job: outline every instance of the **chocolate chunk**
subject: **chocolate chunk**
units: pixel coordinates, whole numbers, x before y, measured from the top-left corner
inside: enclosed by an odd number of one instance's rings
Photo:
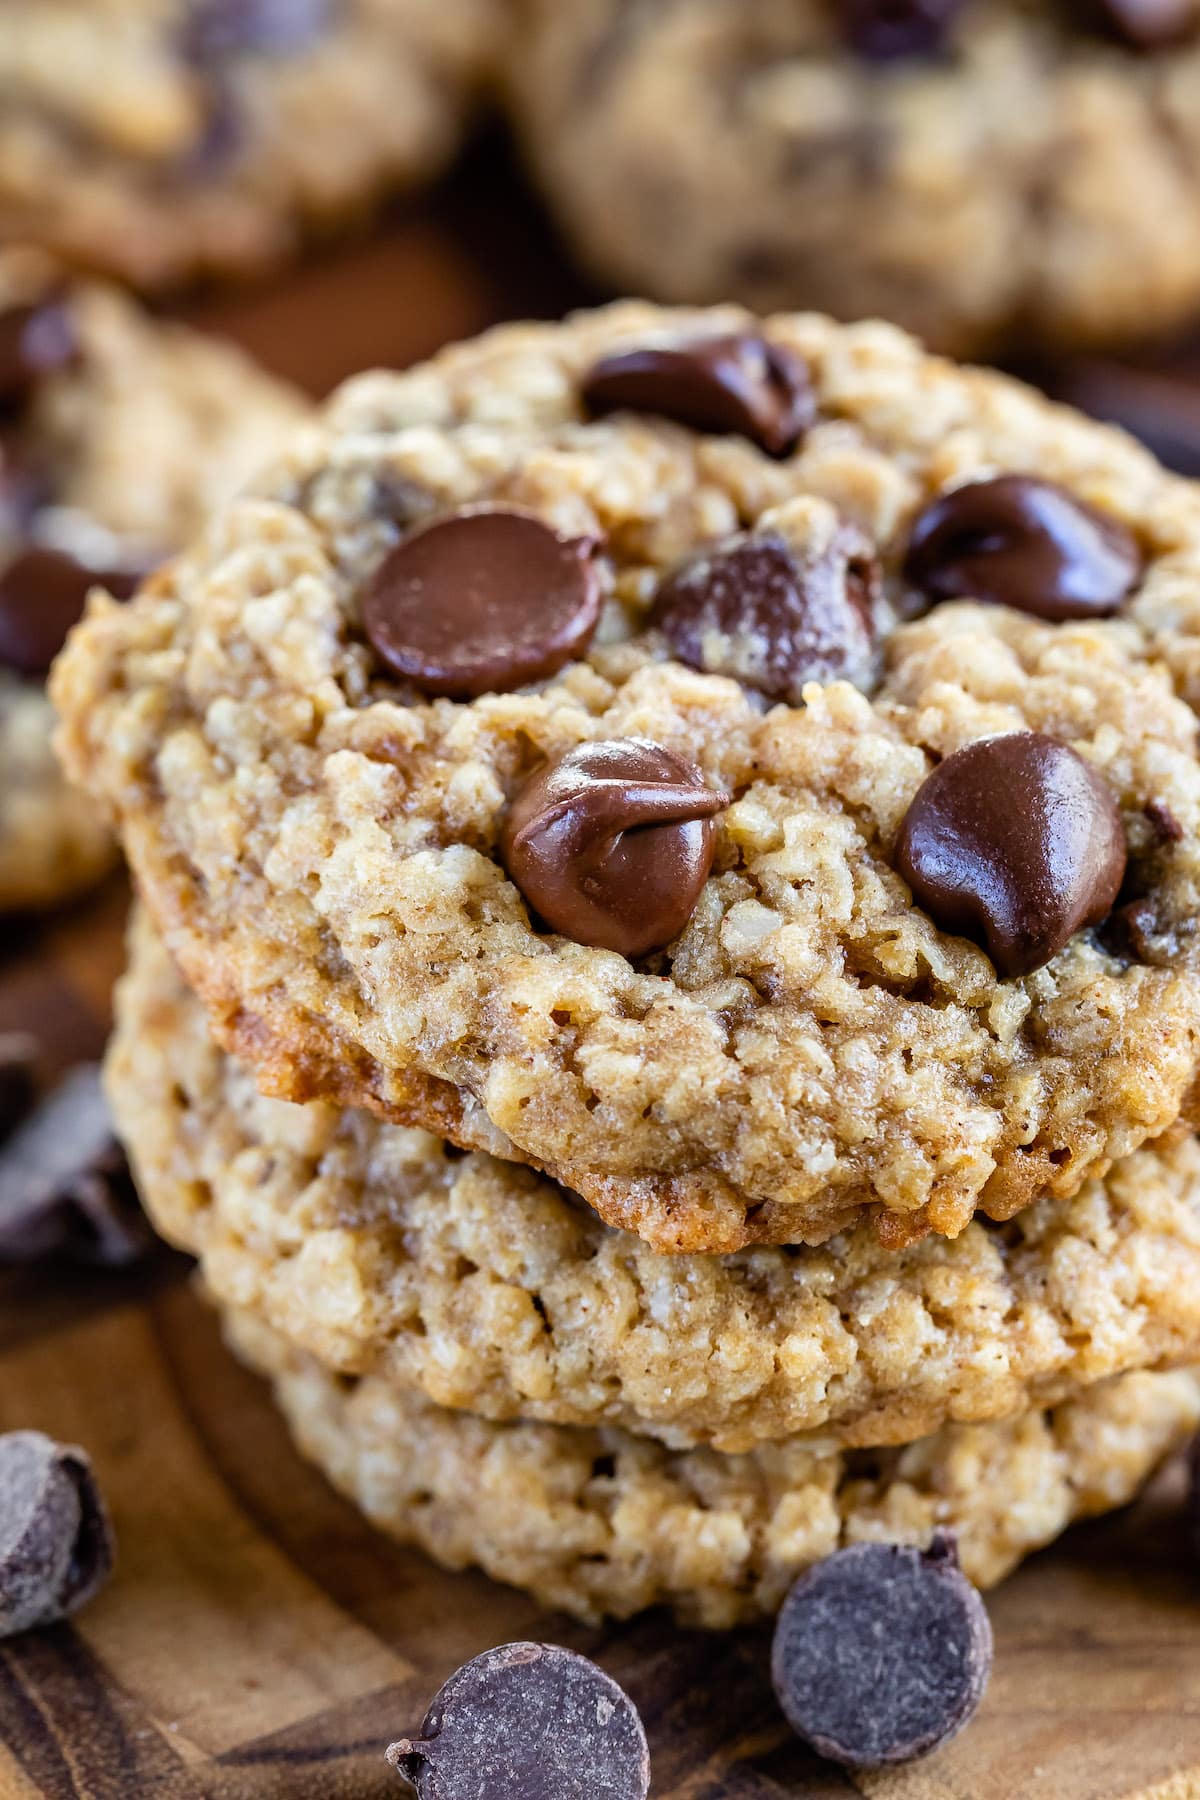
[[[727,334],[631,349],[606,356],[583,378],[582,399],[590,413],[604,414],[618,409],[654,413],[702,432],[738,433],[751,439],[770,455],[786,454],[815,421],[816,407],[808,370],[800,357],[753,334]]]
[[[69,304],[60,297],[52,297],[34,304],[23,304],[0,310],[0,407],[9,408],[21,404],[42,380],[73,362],[79,354],[79,344]]]
[[[84,1065],[69,1073],[0,1149],[0,1261],[25,1262],[58,1255],[93,1264],[117,1266],[137,1259],[152,1239],[139,1205],[124,1157],[114,1137],[96,1065]]]
[[[548,677],[586,651],[600,615],[601,589],[593,539],[565,539],[533,516],[491,508],[461,513],[412,532],[390,552],[371,580],[362,602],[362,626],[385,667],[431,694],[462,698],[507,691]]]
[[[775,533],[742,536],[698,554],[665,578],[658,591],[651,621],[661,627],[674,654],[689,666],[738,679],[773,699],[800,705],[804,683],[845,679],[867,686],[873,671],[873,613],[880,577],[868,540],[853,527],[842,527],[829,544],[806,554]]]
[[[42,545],[29,545],[0,571],[0,662],[24,676],[37,677],[46,673],[70,631],[82,616],[88,594],[94,586],[103,586],[117,598],[129,598],[150,567],[93,568],[62,551]]]
[[[424,1800],[597,1800],[645,1800],[650,1786],[649,1752],[640,1716],[622,1688],[589,1659],[554,1645],[515,1642],[477,1656],[453,1674],[432,1703],[417,1738],[402,1738],[388,1748],[387,1759]]]
[[[328,32],[332,21],[332,0],[188,0],[182,45],[188,59],[200,65],[218,62],[233,55],[252,53],[287,56],[310,48]]]
[[[38,1431],[18,1431],[0,1436],[0,1638],[59,1621],[88,1602],[108,1579],[114,1561],[111,1525],[86,1455],[81,1449],[59,1445]]]
[[[1055,483],[1027,476],[1011,475],[967,484],[945,494],[922,513],[914,524],[905,566],[906,577],[933,601],[967,598],[1006,605],[1049,621],[1102,617],[1117,610],[1140,578],[1144,562],[1135,537],[1121,522],[1084,503]]]
[[[989,1619],[979,1594],[960,1571],[953,1535],[939,1530],[926,1553],[910,1547],[872,1542],[855,1544],[828,1557],[796,1580],[780,1612],[774,1637],[772,1671],[776,1694],[791,1727],[821,1755],[853,1768],[901,1763],[932,1752],[960,1731],[980,1705],[990,1673],[993,1643]]]
[[[1018,733],[981,740],[950,756],[923,782],[904,819],[896,848],[896,866],[941,930],[981,940],[998,969],[1007,976],[1023,975],[1049,962],[1081,928],[1104,920],[1118,896],[1127,863],[1126,837],[1115,797],[1101,774],[1066,744],[1038,733]]]
[[[860,55],[874,61],[933,55],[944,49],[952,27],[966,0],[835,0],[835,6],[847,43]]]
[[[1152,50],[1178,42],[1195,31],[1200,21],[1200,8],[1195,0],[1093,0],[1103,21],[1127,43],[1139,49]]]
[[[506,868],[530,906],[553,929],[579,943],[614,950],[629,958],[643,955],[670,942],[688,923],[711,867],[715,838],[714,815],[730,804],[730,795],[709,789],[697,767],[666,748],[633,738],[584,744],[534,773],[514,801],[502,836],[501,849]]]

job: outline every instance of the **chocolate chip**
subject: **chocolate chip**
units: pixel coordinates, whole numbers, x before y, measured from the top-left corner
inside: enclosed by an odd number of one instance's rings
[[[850,1545],[813,1567],[794,1584],[780,1612],[774,1639],[771,1671],[778,1700],[793,1730],[823,1756],[853,1768],[901,1763],[929,1753],[953,1737],[974,1714],[986,1689],[994,1649],[990,1621],[979,1594],[960,1571],[953,1535],[939,1530],[926,1553],[910,1547],[871,1542]]]
[[[1126,42],[1136,48],[1151,50],[1180,41],[1194,31],[1200,21],[1200,11],[1195,0],[1093,0],[1103,20]]]
[[[114,1561],[111,1525],[87,1457],[81,1449],[59,1445],[39,1431],[17,1431],[0,1436],[0,1638],[59,1621],[88,1602],[108,1579]]]
[[[1104,949],[1124,962],[1153,965],[1160,960],[1154,941],[1159,934],[1159,921],[1154,903],[1146,896],[1118,906],[1102,924],[1097,936]]]
[[[20,551],[0,572],[0,663],[30,678],[44,675],[84,610],[87,595],[94,586],[103,586],[117,598],[129,598],[150,567],[95,568],[60,550],[36,543]]]
[[[1143,810],[1157,838],[1163,843],[1179,843],[1185,835],[1183,825],[1166,804],[1157,800],[1151,800]]]
[[[182,45],[188,59],[199,64],[213,63],[237,54],[256,53],[287,56],[309,48],[328,32],[332,18],[332,0],[188,0]]]
[[[1126,841],[1115,797],[1101,774],[1066,744],[1038,733],[1020,733],[981,740],[950,756],[923,783],[904,818],[896,848],[896,866],[941,930],[982,940],[998,969],[1009,977],[1027,973],[1049,962],[1081,928],[1103,921],[1116,900],[1127,865]]]
[[[860,55],[875,61],[934,55],[944,47],[951,29],[966,0],[835,0],[836,9],[847,43]]]
[[[869,542],[855,528],[842,527],[830,543],[809,553],[792,548],[781,535],[769,532],[735,538],[695,556],[662,581],[651,620],[662,629],[674,654],[689,666],[738,679],[773,699],[800,705],[804,683],[846,679],[867,686],[873,671],[873,611],[880,578]]]
[[[417,1738],[402,1738],[388,1748],[387,1759],[423,1800],[551,1800],[646,1800],[650,1783],[649,1753],[640,1717],[622,1688],[590,1660],[554,1645],[514,1643],[481,1654],[456,1671],[434,1699]]]
[[[362,626],[385,667],[431,694],[463,698],[506,691],[546,678],[586,651],[600,615],[601,591],[593,540],[563,538],[537,519],[518,512],[493,509],[461,513],[412,532],[389,553],[369,584],[362,603]]]
[[[105,1267],[126,1264],[143,1254],[152,1239],[137,1201],[124,1157],[114,1137],[96,1065],[84,1065],[68,1074],[0,1149],[0,1261],[26,1262],[57,1255]]]
[[[0,406],[7,408],[22,403],[42,380],[73,362],[79,353],[79,343],[69,304],[60,297],[52,297],[37,303],[17,305],[0,310]]]
[[[702,432],[742,434],[773,456],[787,453],[814,422],[816,409],[809,373],[801,357],[752,334],[727,334],[631,349],[602,358],[583,379],[582,397],[587,410],[598,415],[620,409],[658,414]]]
[[[688,923],[711,866],[715,837],[713,815],[730,804],[730,795],[709,789],[699,769],[673,752],[646,740],[630,739],[587,743],[534,773],[516,798],[503,831],[501,849],[508,872],[532,908],[552,929],[577,942],[639,957],[670,942]]]
[[[1144,562],[1135,537],[1121,522],[1084,503],[1055,483],[1028,476],[1011,475],[967,484],[944,495],[921,514],[913,527],[905,568],[906,577],[934,601],[966,598],[1006,605],[1049,621],[1102,617],[1116,611],[1140,578]]]

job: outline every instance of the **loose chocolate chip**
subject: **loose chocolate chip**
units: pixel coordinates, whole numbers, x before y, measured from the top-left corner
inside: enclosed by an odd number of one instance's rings
[[[1115,797],[1101,774],[1067,745],[1039,733],[1020,733],[981,740],[950,756],[923,782],[904,819],[896,849],[896,866],[941,930],[982,940],[1000,972],[1013,977],[1043,966],[1082,928],[1104,920],[1117,898],[1127,863],[1125,835]]]
[[[867,686],[873,671],[873,612],[880,579],[869,542],[855,528],[843,527],[829,544],[807,556],[775,532],[741,536],[697,555],[665,578],[657,593],[652,619],[663,631],[674,654],[691,667],[736,678],[772,698],[800,705],[805,682],[845,679]]]
[[[966,0],[834,0],[846,41],[860,55],[875,61],[934,55],[945,47],[951,29]]]
[[[709,789],[699,769],[671,751],[642,739],[588,742],[535,772],[515,799],[502,835],[501,850],[508,872],[532,908],[553,929],[581,944],[612,949],[630,958],[668,944],[687,925],[711,866],[715,836],[712,816],[730,804],[730,795]]]
[[[1140,49],[1153,50],[1181,40],[1194,31],[1200,23],[1200,8],[1195,0],[1093,0],[1105,22],[1129,44]]]
[[[42,545],[29,545],[0,571],[0,662],[24,676],[37,677],[46,673],[70,631],[82,615],[88,594],[94,586],[103,586],[117,598],[128,598],[148,571],[148,566],[120,569],[91,567],[62,551]]]
[[[491,508],[461,513],[412,532],[390,552],[372,579],[362,602],[363,627],[383,664],[430,694],[462,698],[507,691],[546,678],[585,651],[600,617],[601,591],[593,539],[566,539],[532,516]]]
[[[233,55],[248,53],[290,55],[309,48],[328,32],[332,17],[332,0],[188,0],[183,37],[184,54],[198,64],[214,63]]]
[[[727,334],[626,350],[602,358],[583,379],[582,398],[590,413],[602,414],[620,409],[658,414],[703,432],[736,433],[749,437],[771,456],[787,453],[814,422],[816,407],[808,370],[801,357],[753,334]]]
[[[58,1621],[78,1609],[93,1597],[111,1573],[113,1555],[111,1526],[88,1459],[82,1450],[57,1444],[38,1431],[19,1431],[0,1436],[0,1638]]]
[[[25,1262],[58,1255],[89,1263],[111,1266],[129,1263],[145,1252],[152,1237],[139,1207],[124,1157],[114,1137],[96,1065],[84,1065],[69,1074],[0,1148],[0,1261]]]
[[[80,350],[70,306],[58,296],[37,303],[13,306],[0,311],[0,407],[8,408],[23,402],[40,381],[74,361]]]
[[[942,496],[921,514],[914,525],[905,566],[905,575],[933,601],[967,598],[1009,606],[1050,621],[1107,616],[1117,610],[1140,578],[1144,562],[1135,538],[1123,524],[1081,501],[1057,484],[1028,476],[1012,475],[966,484]]]
[[[554,1645],[514,1643],[483,1653],[460,1668],[438,1693],[416,1738],[402,1738],[388,1748],[387,1759],[424,1800],[501,1800],[646,1800],[650,1783],[649,1752],[640,1716],[621,1687],[590,1660]]]
[[[927,1551],[881,1543],[860,1543],[837,1552],[798,1578],[784,1603],[774,1637],[772,1668],[775,1690],[789,1725],[820,1754],[852,1768],[901,1763],[931,1752],[960,1731],[978,1708],[990,1673],[993,1643],[988,1615],[979,1594],[960,1572],[953,1535],[938,1531]]]

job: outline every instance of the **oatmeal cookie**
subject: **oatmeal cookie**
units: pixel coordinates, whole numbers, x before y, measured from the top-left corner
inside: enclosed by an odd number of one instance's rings
[[[260,1096],[251,1074],[212,1044],[205,1017],[142,916],[131,929],[131,968],[119,986],[106,1086],[151,1220],[174,1244],[200,1258],[207,1286],[219,1303],[251,1310],[339,1373],[373,1377],[492,1419],[616,1425],[679,1445],[708,1442],[729,1453],[810,1431],[851,1447],[910,1441],[950,1421],[978,1422],[1057,1403],[1115,1372],[1195,1361],[1200,1352],[1200,1147],[1191,1137],[1169,1151],[1141,1150],[1068,1201],[1039,1203],[1002,1228],[973,1223],[952,1243],[934,1236],[900,1254],[882,1249],[868,1223],[818,1249],[764,1247],[724,1257],[659,1257],[632,1234],[612,1229],[547,1178],[481,1153],[457,1154],[442,1140],[316,1101],[301,1107]]]
[[[67,281],[58,267],[36,251],[0,251],[0,910],[49,906],[93,884],[115,861],[115,845],[93,802],[66,785],[52,752],[53,714],[44,690],[44,674],[95,581],[128,594],[142,575],[196,531],[210,506],[242,482],[297,426],[305,410],[299,397],[255,368],[236,350],[150,320],[112,290]]]
[[[675,1451],[616,1429],[493,1423],[439,1408],[374,1376],[358,1382],[332,1374],[246,1311],[225,1315],[232,1346],[270,1380],[299,1446],[376,1525],[454,1569],[476,1563],[492,1577],[531,1591],[540,1602],[591,1620],[669,1603],[685,1623],[720,1629],[777,1609],[798,1572],[846,1543],[870,1539],[924,1544],[939,1525],[956,1531],[964,1570],[978,1585],[993,1585],[1076,1519],[1122,1506],[1200,1421],[1200,1379],[1194,1372],[1126,1374],[1053,1411],[1032,1411],[995,1425],[951,1426],[906,1447],[874,1454],[784,1443],[734,1457],[709,1450]]]
[[[734,309],[671,313],[632,304],[549,325],[509,326],[405,374],[350,382],[287,460],[124,608],[97,597],[54,676],[69,767],[114,814],[151,914],[226,1047],[253,1063],[267,1092],[361,1107],[543,1170],[661,1250],[729,1252],[751,1241],[821,1242],[869,1212],[889,1245],[959,1232],[978,1208],[1002,1220],[1040,1196],[1067,1197],[1111,1162],[1192,1115],[1200,1039],[1200,762],[1200,493],[1129,442],[1004,378],[935,361],[892,328],[788,315],[761,323]]]
[[[354,220],[386,193],[430,177],[448,161],[459,140],[468,103],[491,62],[502,18],[501,0],[6,0],[0,43],[0,239],[39,242],[74,261],[152,289],[204,273],[247,273],[293,256],[306,233]]]
[[[506,77],[513,117],[535,174],[581,258],[609,284],[670,302],[741,300],[761,310],[811,305],[850,318],[879,312],[957,354],[1038,340],[1069,345],[1140,337],[1190,321],[1200,301],[1200,54],[1190,0],[1149,7],[1053,0],[950,0],[898,8],[881,0],[542,0],[519,0]]]

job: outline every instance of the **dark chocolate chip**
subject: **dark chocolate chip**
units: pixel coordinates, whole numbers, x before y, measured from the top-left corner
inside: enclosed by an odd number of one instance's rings
[[[966,0],[834,0],[846,41],[855,52],[872,61],[936,55],[946,46],[952,28]]]
[[[384,666],[430,694],[462,698],[507,691],[547,678],[586,651],[601,613],[601,586],[595,560],[596,540],[564,538],[530,515],[498,509],[464,512],[414,531],[391,551],[373,577],[362,601],[363,627]]]
[[[816,405],[808,370],[801,357],[752,334],[730,334],[651,345],[614,353],[599,361],[582,380],[582,399],[593,415],[622,409],[657,414],[706,433],[739,433],[753,440],[771,456],[790,451],[815,420]]]
[[[128,598],[149,571],[149,565],[111,569],[89,566],[64,551],[33,543],[17,554],[0,572],[0,663],[28,677],[44,676],[74,625],[81,618],[89,591],[101,585],[117,598]]]
[[[215,63],[234,55],[252,53],[287,56],[310,48],[329,32],[333,10],[332,0],[188,0],[183,36],[184,54],[192,61],[201,65]]]
[[[640,1717],[622,1688],[590,1660],[554,1645],[514,1643],[481,1654],[455,1672],[436,1697],[416,1738],[403,1738],[389,1747],[386,1757],[423,1800],[585,1800],[645,1800],[650,1786],[649,1751]]]
[[[1055,483],[1028,476],[1010,475],[963,485],[943,495],[921,514],[914,525],[905,566],[906,577],[933,601],[967,598],[1009,606],[1049,621],[1107,616],[1117,610],[1140,578],[1144,561],[1135,537],[1120,521],[1086,504]]]
[[[1126,839],[1115,796],[1101,774],[1066,744],[1034,732],[983,739],[948,757],[925,780],[904,817],[896,849],[896,866],[941,930],[982,940],[998,969],[1008,977],[1027,973],[1049,962],[1081,928],[1104,920],[1117,898],[1127,865]]]
[[[991,1669],[993,1642],[989,1619],[979,1594],[960,1571],[953,1535],[938,1531],[927,1551],[870,1541],[849,1546],[813,1567],[794,1584],[781,1610],[774,1637],[772,1671],[776,1694],[791,1727],[821,1755],[852,1768],[901,1763],[929,1753],[954,1736],[971,1719],[983,1696]]]
[[[1180,41],[1194,32],[1200,22],[1200,8],[1195,0],[1092,0],[1103,21],[1127,43],[1138,49],[1154,50]]]
[[[1166,804],[1157,800],[1151,800],[1143,810],[1157,838],[1164,843],[1176,843],[1181,842],[1185,834],[1183,825]]]
[[[69,304],[60,297],[55,296],[36,303],[12,306],[0,311],[0,407],[10,408],[23,402],[43,379],[74,362],[79,353],[79,344]]]
[[[1157,910],[1152,900],[1142,896],[1117,906],[1108,918],[1104,920],[1097,935],[1103,948],[1124,962],[1155,966],[1161,959],[1156,951],[1155,938],[1160,934]]]
[[[26,1262],[56,1255],[106,1267],[127,1264],[144,1253],[152,1238],[138,1203],[125,1159],[115,1140],[96,1065],[85,1065],[70,1072],[0,1149],[0,1261]]]
[[[638,738],[587,743],[534,773],[516,798],[502,834],[501,849],[506,868],[530,906],[551,928],[579,943],[614,950],[631,958],[669,944],[688,923],[711,867],[715,838],[714,815],[730,803],[730,795],[709,789],[699,769],[668,749]]]
[[[828,545],[808,555],[774,532],[739,537],[700,553],[665,578],[658,591],[651,621],[661,627],[675,656],[692,667],[733,677],[773,698],[800,705],[804,683],[845,679],[867,687],[873,674],[874,612],[880,577],[869,542],[853,527],[842,527]]]
[[[59,1621],[89,1601],[109,1577],[114,1559],[111,1525],[87,1457],[81,1449],[59,1445],[39,1431],[19,1431],[0,1436],[0,1638]]]

